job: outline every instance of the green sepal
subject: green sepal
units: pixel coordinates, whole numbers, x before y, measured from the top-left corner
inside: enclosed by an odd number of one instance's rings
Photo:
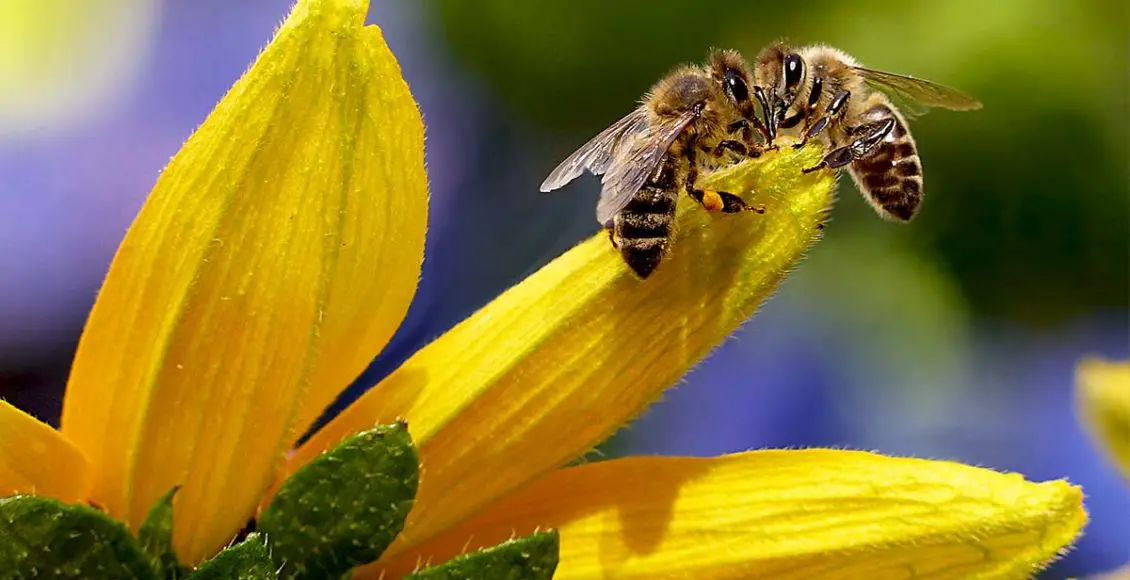
[[[404,580],[548,580],[552,578],[557,567],[559,555],[559,536],[556,530],[536,533],[472,553],[457,557],[441,565],[419,571],[406,576]]]
[[[401,531],[416,494],[418,482],[418,455],[409,435],[406,424],[402,423],[380,426],[345,439],[336,447],[313,460],[290,477],[260,516],[258,529],[266,535],[274,558],[284,578],[337,578],[359,565],[375,561]]]
[[[157,580],[157,576],[128,528],[100,511],[86,506],[65,504],[49,498],[34,496],[16,496],[0,500],[0,579],[49,578],[111,578],[123,580]]]
[[[269,550],[260,534],[251,533],[240,543],[227,548],[202,565],[190,575],[185,580],[274,580],[278,578],[276,563],[272,561]]]
[[[173,510],[172,499],[181,486],[175,486],[156,502],[139,528],[138,539],[143,552],[147,557],[153,569],[165,580],[176,580],[184,577],[189,570],[180,564],[176,556],[172,543],[173,523]]]

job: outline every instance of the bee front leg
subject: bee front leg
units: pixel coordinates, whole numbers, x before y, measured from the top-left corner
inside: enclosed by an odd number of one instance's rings
[[[832,169],[842,167],[856,160],[861,159],[872,153],[895,126],[895,121],[892,117],[862,126],[856,127],[849,131],[849,134],[860,135],[849,144],[834,149],[826,155],[820,163],[813,167],[802,169],[802,173],[809,173],[826,167]]]
[[[726,139],[720,142],[713,151],[713,155],[719,156],[726,148],[745,158],[759,158],[766,146],[754,140],[753,131],[749,120],[741,119],[730,124],[727,128],[727,134],[738,134],[741,139]],[[768,136],[767,130],[757,117],[752,117],[754,123],[763,136]]]
[[[745,119],[741,119],[730,124],[727,128],[727,133],[733,135],[737,134],[740,138],[740,141],[732,140],[736,143],[742,144],[748,151],[745,155],[752,157],[756,157],[760,156],[762,148],[778,149],[771,145],[771,139],[769,131],[761,119],[755,116]],[[757,130],[764,141],[764,145],[755,141],[753,135],[753,129]]]
[[[778,150],[779,146],[775,145],[774,142],[776,135],[777,124],[763,87],[755,85],[754,90],[755,97],[761,108],[764,119],[758,118],[755,111],[752,118],[757,128],[765,141],[765,149],[773,151]]]
[[[825,130],[830,122],[843,110],[850,98],[850,92],[845,90],[836,94],[825,113],[811,125],[807,126],[801,141],[792,146],[796,149],[800,149],[806,144],[808,140],[818,135]]]
[[[713,154],[717,156],[728,150],[732,151],[740,156],[755,158],[760,156],[760,151],[747,148],[745,144],[736,140],[727,139],[720,142],[713,150]]]

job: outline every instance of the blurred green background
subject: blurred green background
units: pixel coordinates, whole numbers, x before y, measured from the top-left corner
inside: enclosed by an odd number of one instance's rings
[[[1046,327],[1097,308],[1124,307],[1130,294],[1130,261],[1127,254],[1130,207],[1127,80],[1130,69],[1126,31],[1130,16],[1126,2],[1063,2],[1055,0],[1025,0],[891,3],[878,1],[779,3],[713,1],[696,3],[656,0],[540,2],[446,0],[435,4],[433,16],[455,58],[487,83],[490,91],[522,118],[563,134],[562,140],[579,143],[625,112],[644,90],[676,63],[703,60],[709,47],[734,47],[752,59],[763,45],[782,37],[795,44],[824,43],[844,49],[869,66],[919,76],[959,87],[981,98],[986,109],[975,113],[930,112],[912,126],[924,161],[927,197],[921,218],[913,227],[894,229],[876,221],[865,204],[850,195],[838,208],[830,241],[849,230],[884,232],[925,260],[936,262],[961,289],[975,314]]]

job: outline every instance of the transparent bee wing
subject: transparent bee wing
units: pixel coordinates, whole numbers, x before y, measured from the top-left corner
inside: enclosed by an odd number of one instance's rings
[[[551,172],[540,187],[540,192],[550,192],[567,184],[578,177],[587,169],[595,175],[604,175],[624,138],[645,131],[648,125],[647,109],[641,106],[616,122],[579,148]]]
[[[604,224],[629,203],[634,195],[657,170],[675,140],[687,127],[697,114],[693,111],[687,111],[678,117],[664,121],[648,128],[646,133],[640,136],[615,156],[602,180],[603,187],[597,209],[597,219],[599,223]]]
[[[914,120],[928,113],[932,108],[902,93],[886,87],[881,86],[877,86],[873,84],[872,88],[882,92],[887,96],[891,104],[908,120]]]
[[[913,105],[921,105],[927,107],[939,107],[959,111],[980,109],[983,105],[971,96],[956,89],[926,80],[904,75],[860,67],[855,67],[856,71],[875,88],[896,97],[913,112],[918,108]]]

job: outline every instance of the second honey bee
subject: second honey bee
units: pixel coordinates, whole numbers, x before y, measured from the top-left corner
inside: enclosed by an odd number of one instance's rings
[[[938,107],[961,111],[981,108],[981,103],[960,91],[926,80],[862,67],[852,57],[837,49],[825,46],[807,46],[795,50],[778,41],[762,50],[755,63],[756,93],[763,108],[770,140],[781,130],[799,129],[800,145],[817,136],[825,142],[828,152],[818,165],[804,171],[846,166],[860,190],[880,215],[901,221],[908,221],[917,213],[923,194],[922,168],[915,140],[911,135],[904,112],[896,107],[891,97],[899,99],[909,114],[915,106]]]
[[[739,196],[726,192],[705,192],[694,185],[699,172],[741,158],[760,155],[769,131],[757,116],[749,93],[753,77],[745,60],[735,51],[714,52],[704,66],[681,66],[659,81],[644,98],[640,106],[589,141],[561,163],[544,181],[540,191],[547,192],[560,188],[586,171],[603,176],[596,220],[608,229],[613,245],[618,248],[624,261],[641,278],[647,278],[660,264],[669,247],[673,231],[676,203],[682,190],[708,210],[736,213],[750,208]]]

